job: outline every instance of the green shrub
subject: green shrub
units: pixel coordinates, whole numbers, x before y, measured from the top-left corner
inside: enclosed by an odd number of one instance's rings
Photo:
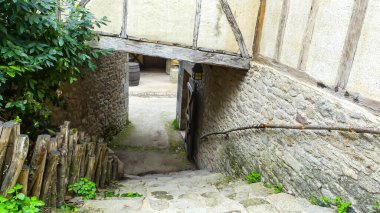
[[[49,120],[51,105],[63,105],[61,99],[62,87],[67,83],[73,83],[84,76],[83,69],[94,71],[96,67],[95,60],[109,52],[92,48],[89,42],[98,39],[98,33],[94,32],[95,27],[99,27],[107,22],[105,17],[99,20],[85,8],[76,5],[74,0],[63,1],[49,0],[0,1],[0,100],[0,119],[5,120],[22,119],[23,123],[22,127],[24,132],[28,134],[33,138],[39,134],[52,129]],[[61,20],[57,18],[56,11],[62,11],[65,17]]]
[[[340,198],[342,197],[337,196],[334,200],[334,204],[337,208],[338,209],[338,213],[346,213],[347,211],[351,206],[351,202],[347,201],[344,201]]]
[[[251,184],[252,183],[256,183],[261,181],[261,174],[255,171],[252,171],[250,174],[245,177],[246,182]]]
[[[24,187],[23,186],[19,184],[15,184],[17,185],[7,191],[8,196],[6,197],[0,195],[0,212],[3,213],[7,213],[9,212],[14,213],[18,212],[33,213],[41,212],[40,206],[41,207],[42,207],[46,204],[44,202],[37,199],[37,197],[31,197],[31,198],[26,196],[22,193],[17,192]]]
[[[95,198],[96,196],[96,185],[94,182],[90,181],[86,178],[81,178],[79,181],[69,186],[69,191],[75,192],[73,193],[78,196],[82,196],[86,200]]]
[[[274,191],[277,193],[281,193],[283,190],[283,185],[281,183],[277,183],[274,187]]]

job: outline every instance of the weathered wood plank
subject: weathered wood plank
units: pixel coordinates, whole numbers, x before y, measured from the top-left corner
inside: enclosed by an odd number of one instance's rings
[[[203,63],[207,64],[238,68],[241,69],[249,69],[250,65],[250,59],[237,56],[233,56],[224,54],[214,53],[207,52],[180,47],[171,46],[138,41],[132,41],[127,39],[111,37],[101,36],[99,41],[97,43],[93,43],[93,47],[104,49],[110,48],[119,51],[123,51],[131,53],[139,54],[158,57],[174,59],[192,62],[197,63]]]
[[[127,24],[128,8],[128,0],[124,0],[123,4],[123,8],[122,25],[121,33],[120,35],[122,38],[126,38],[127,36]]]
[[[260,2],[260,6],[257,18],[257,22],[256,24],[254,41],[253,46],[253,54],[259,53],[260,49],[260,41],[261,41],[263,25],[265,16],[266,0],[261,0]]]
[[[290,0],[284,0],[282,6],[281,17],[277,35],[277,39],[275,48],[275,52],[274,59],[278,61],[280,60],[281,53],[282,49],[285,32],[286,26],[287,21],[289,12],[290,4]]]
[[[366,13],[368,6],[369,0],[357,0],[354,4],[353,12],[352,13],[347,35],[345,41],[338,71],[336,79],[336,87],[339,88],[345,89],[347,85],[352,67],[360,37],[363,26]]]
[[[80,6],[85,7],[86,7],[86,5],[91,1],[89,0],[81,0],[79,4]]]
[[[247,58],[249,58],[249,54],[242,34],[234,16],[230,7],[227,1],[228,0],[219,0],[221,4],[221,6],[226,16],[232,30],[235,36],[235,38],[239,46],[239,47],[242,57]]]
[[[202,0],[196,0],[196,11],[194,27],[193,36],[193,49],[197,49],[197,45],[199,33],[200,24],[201,16],[201,6]]]
[[[46,164],[47,155],[51,138],[49,135],[40,135],[37,139],[31,161],[30,162],[30,171],[28,187],[29,194],[33,196],[40,197],[41,188]]]
[[[313,35],[315,25],[316,21],[316,17],[320,6],[320,0],[313,0],[312,3],[311,9],[308,17],[308,21],[306,27],[303,37],[302,44],[302,46],[299,57],[298,64],[297,68],[300,70],[305,71],[308,57],[310,49],[311,42]]]
[[[29,139],[27,135],[18,135],[14,145],[13,153],[12,157],[12,161],[6,174],[3,182],[1,186],[1,193],[4,197],[5,196],[7,195],[7,191],[15,185],[18,179],[20,173],[24,164],[24,162],[27,156],[29,145]]]

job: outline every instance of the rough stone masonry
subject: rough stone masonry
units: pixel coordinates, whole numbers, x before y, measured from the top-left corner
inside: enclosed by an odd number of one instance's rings
[[[59,108],[54,109],[52,115],[52,119],[54,123],[59,124],[66,120],[70,120],[73,125],[91,134],[95,134],[101,136],[111,136],[120,131],[128,123],[128,86],[129,88],[127,67],[128,57],[128,53],[120,52],[115,52],[107,56],[102,57],[97,63],[97,70],[94,72],[85,72],[84,78],[71,85],[67,85],[63,90],[62,101]]]
[[[212,67],[210,71],[205,71],[203,80],[201,84],[199,110],[199,127],[196,160],[200,168],[227,173],[236,176],[243,176],[252,170],[260,171],[266,179],[274,183],[282,183],[288,192],[308,198],[312,196],[325,196],[332,197],[339,196],[352,202],[355,209],[359,212],[367,212],[369,206],[373,205],[374,201],[380,199],[380,137],[369,134],[360,134],[348,132],[328,131],[307,131],[279,129],[255,130],[249,130],[231,133],[227,136],[211,136],[206,139],[200,140],[200,136],[213,132],[244,126],[263,123],[299,125],[301,123],[326,126],[380,127],[380,118],[353,103],[338,98],[315,87],[296,80],[268,66],[253,62],[249,72],[219,67]]]

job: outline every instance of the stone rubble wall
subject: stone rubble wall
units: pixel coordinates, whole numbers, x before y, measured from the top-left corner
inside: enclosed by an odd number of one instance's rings
[[[244,176],[253,169],[262,173],[265,179],[275,183],[282,183],[289,192],[306,198],[323,195],[329,197],[340,196],[351,201],[357,210],[367,212],[367,208],[380,198],[380,137],[375,135],[333,131],[306,131],[281,129],[249,130],[232,133],[227,136],[211,136],[204,140],[199,140],[200,136],[210,133],[248,125],[264,123],[299,125],[295,118],[301,116],[313,125],[331,126],[380,127],[380,118],[370,113],[351,102],[347,102],[329,94],[316,87],[300,82],[286,75],[264,65],[253,62],[252,67],[248,72],[226,68],[216,67],[205,71],[200,91],[199,116],[196,162],[200,168],[226,173],[235,176]]]
[[[98,69],[94,72],[85,72],[84,78],[71,85],[66,85],[63,91],[63,98],[59,108],[53,109],[52,118],[53,123],[59,124],[66,120],[70,120],[73,125],[86,132],[102,136],[112,136],[121,130],[128,123],[128,93],[129,89],[127,65],[128,59],[128,54],[121,52],[115,52],[110,55],[101,58],[97,63]]]

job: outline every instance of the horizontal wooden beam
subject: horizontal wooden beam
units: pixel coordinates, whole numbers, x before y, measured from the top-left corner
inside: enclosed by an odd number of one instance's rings
[[[159,44],[139,41],[134,41],[122,38],[113,37],[105,36],[100,36],[99,41],[92,44],[94,48],[105,49],[113,49],[116,51],[122,51],[130,53],[140,54],[150,56],[166,58],[170,59],[174,59],[196,63],[201,63],[213,65],[217,65],[222,66],[248,70],[250,67],[250,58],[245,58],[238,56],[216,53],[200,51],[182,47]]]

